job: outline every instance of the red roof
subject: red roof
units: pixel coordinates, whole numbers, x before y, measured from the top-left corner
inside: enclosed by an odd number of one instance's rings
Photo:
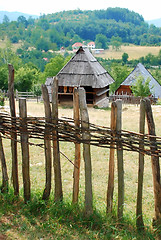
[[[78,48],[82,46],[83,46],[83,44],[79,42],[77,42],[73,44],[72,47],[74,48]]]
[[[95,42],[89,42],[87,45],[89,46],[94,45],[95,45]]]

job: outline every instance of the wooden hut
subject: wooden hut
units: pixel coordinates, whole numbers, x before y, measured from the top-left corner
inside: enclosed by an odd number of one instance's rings
[[[109,74],[96,59],[91,53],[88,49],[84,49],[81,46],[76,53],[71,59],[60,71],[57,75],[58,79],[59,91],[59,101],[63,103],[67,103],[73,100],[73,91],[75,87],[84,87],[86,92],[86,98],[87,104],[91,104],[104,107],[108,104],[109,89],[109,85],[114,82],[113,78]],[[49,89],[49,85],[51,86],[52,81],[51,78],[47,78],[46,84]]]
[[[161,98],[161,86],[157,81],[144,66],[140,63],[139,63],[129,75],[122,83],[116,91],[115,93],[119,95],[132,95],[131,87],[135,82],[139,76],[142,76],[146,82],[146,79],[150,79],[149,86],[149,87],[151,90],[152,96],[156,98]]]

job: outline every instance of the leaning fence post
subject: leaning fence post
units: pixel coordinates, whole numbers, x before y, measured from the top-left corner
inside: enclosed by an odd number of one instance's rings
[[[120,140],[118,140],[117,147],[117,159],[118,177],[118,219],[121,219],[123,216],[124,197],[124,172],[123,155],[123,150],[122,145]],[[117,133],[119,134],[121,133],[122,123],[122,102],[121,100],[117,100],[116,102],[117,108],[117,112],[116,129]]]
[[[57,130],[58,124],[58,81],[57,77],[54,77],[53,82],[52,102],[52,119],[54,126],[55,124],[55,128],[53,131],[53,150],[54,166],[54,170],[55,188],[55,201],[57,201],[62,200],[63,196],[62,185],[61,171],[60,156],[59,146],[58,133],[58,128]]]
[[[49,98],[48,91],[46,85],[43,84],[41,87],[42,89],[42,93],[44,104],[46,124],[45,129],[44,143],[45,145],[45,161],[46,177],[46,181],[45,188],[44,190],[42,199],[45,200],[49,198],[51,189],[51,166],[52,168],[51,159],[51,144],[50,137],[51,133],[50,132],[50,128],[48,125],[48,123],[51,123],[51,110]]]
[[[2,170],[2,181],[1,192],[8,192],[8,178],[7,167],[5,157],[3,146],[1,134],[0,135],[0,155]]]
[[[75,159],[74,164],[73,181],[73,198],[72,202],[75,203],[79,202],[78,201],[79,189],[79,183],[80,165],[80,143],[75,143]],[[73,102],[74,118],[75,128],[78,129],[79,129],[80,125],[79,112],[79,94],[78,89],[74,89],[73,98]],[[80,134],[78,133],[76,135],[78,138]]]
[[[112,130],[111,137],[110,151],[109,164],[109,173],[108,180],[107,197],[107,213],[111,213],[112,211],[113,200],[114,182],[114,155],[115,151],[114,146],[115,148],[115,142],[114,144],[113,139],[114,135],[115,137],[116,125],[117,107],[115,102],[112,102],[111,107],[111,132]]]
[[[137,198],[136,215],[136,225],[139,231],[139,229],[143,229],[142,230],[144,229],[144,225],[142,211],[142,203],[143,187],[143,183],[144,165],[144,154],[140,152],[139,153],[139,160],[138,177],[138,183]],[[139,131],[141,134],[140,139],[139,148],[143,150],[144,148],[144,141],[143,143],[144,137],[145,136],[141,135],[145,133],[145,108],[143,98],[140,103],[140,114],[139,127]]]
[[[25,201],[26,203],[29,199],[30,201],[30,174],[29,157],[29,147],[28,140],[27,123],[27,112],[26,99],[22,98],[20,98],[19,101],[19,111],[20,117],[21,135],[21,141],[22,159],[22,172],[23,178],[24,196]]]
[[[155,126],[150,101],[148,98],[145,98],[145,109],[148,126],[149,140],[150,138],[151,144],[150,148],[151,150],[151,161],[152,165],[153,183],[154,192],[155,206],[155,215],[154,224],[158,227],[160,227],[161,221],[161,192],[160,173],[160,166],[158,153],[157,148],[157,143],[156,139]],[[161,233],[158,237],[158,239],[161,239]]]
[[[85,164],[85,213],[87,216],[92,214],[93,212],[93,206],[92,187],[92,167],[91,162],[90,143],[89,144],[88,141],[90,141],[89,124],[89,119],[86,102],[86,94],[84,88],[79,88],[79,98],[80,112],[81,118],[82,136],[84,142],[83,145],[83,156]]]
[[[17,195],[19,194],[19,190],[18,173],[18,167],[17,150],[17,141],[16,143],[17,138],[17,134],[15,129],[16,117],[16,112],[14,94],[14,69],[12,65],[10,64],[8,64],[9,73],[8,84],[8,93],[10,106],[11,120],[12,125],[11,138],[11,143],[12,161],[12,178],[13,182],[14,194]]]

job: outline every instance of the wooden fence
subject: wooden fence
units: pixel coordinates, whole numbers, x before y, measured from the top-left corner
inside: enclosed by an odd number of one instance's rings
[[[156,224],[160,223],[161,219],[161,194],[160,171],[159,158],[161,155],[161,137],[157,137],[155,133],[155,126],[151,106],[149,99],[141,100],[140,109],[140,132],[136,133],[122,130],[122,101],[118,100],[111,103],[111,124],[110,128],[95,125],[89,122],[88,111],[86,103],[85,90],[80,88],[74,90],[74,119],[58,119],[58,80],[54,77],[53,85],[52,106],[50,105],[48,93],[46,86],[42,84],[42,91],[44,103],[45,114],[44,118],[27,117],[26,102],[24,98],[19,100],[19,112],[20,116],[16,118],[14,95],[14,68],[9,64],[9,98],[11,115],[3,114],[0,115],[0,157],[2,165],[2,191],[7,192],[8,186],[8,178],[6,161],[3,146],[3,137],[11,139],[12,161],[12,173],[14,194],[19,196],[19,183],[17,153],[17,142],[21,142],[22,158],[22,167],[24,198],[25,202],[30,200],[31,194],[30,177],[29,148],[30,144],[36,143],[30,141],[36,138],[44,140],[44,144],[37,144],[40,147],[44,147],[45,158],[46,181],[42,199],[49,199],[51,188],[51,161],[52,157],[51,144],[53,148],[54,172],[54,195],[55,201],[59,201],[63,199],[60,153],[61,154],[59,143],[61,141],[66,141],[73,142],[75,146],[74,177],[73,186],[73,203],[77,203],[79,194],[80,153],[80,144],[83,144],[83,156],[85,164],[85,213],[87,216],[92,214],[93,210],[92,177],[91,160],[92,162],[90,150],[91,145],[102,147],[110,149],[109,160],[109,171],[107,197],[107,214],[112,212],[113,203],[114,175],[115,170],[114,165],[114,153],[117,152],[118,182],[118,206],[117,211],[118,219],[123,218],[124,200],[124,170],[123,151],[135,151],[139,153],[138,187],[136,213],[136,224],[138,228],[144,228],[142,212],[143,179],[144,167],[144,155],[151,155],[153,179]],[[145,122],[145,116],[148,124],[148,134],[144,134]]]
[[[138,104],[136,105],[140,104],[141,98],[142,97],[136,97],[132,95],[126,95],[128,94],[122,95],[117,95],[119,94],[115,95],[116,94],[109,96],[109,102],[111,102],[115,101],[119,99],[122,100],[123,105],[124,104]],[[158,99],[154,97],[148,97],[151,103],[151,104],[155,104],[156,103]]]
[[[33,93],[35,92],[21,92],[17,90],[16,91],[16,95],[15,93],[16,100],[19,100],[21,98],[25,98],[30,101],[33,100],[31,101],[36,100],[38,102],[41,98],[41,96],[38,96]]]

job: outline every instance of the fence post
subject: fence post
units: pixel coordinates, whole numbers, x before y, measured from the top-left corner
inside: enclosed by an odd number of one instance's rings
[[[42,89],[42,94],[44,103],[45,115],[46,122],[45,131],[44,141],[45,147],[45,161],[46,177],[46,181],[45,188],[44,190],[42,199],[45,200],[49,198],[51,189],[51,166],[52,168],[51,159],[51,149],[50,132],[50,127],[46,124],[51,123],[51,110],[49,98],[48,91],[46,85],[43,84],[41,87]]]
[[[12,161],[12,178],[13,182],[14,194],[17,195],[19,194],[19,190],[18,173],[18,167],[17,150],[17,141],[16,143],[17,138],[17,134],[15,129],[14,128],[16,121],[16,110],[15,106],[14,91],[14,69],[12,65],[10,64],[8,64],[9,75],[8,82],[8,92],[10,107],[10,111],[12,119],[11,118],[12,128],[13,128],[11,134],[11,143]]]
[[[54,77],[53,82],[52,102],[52,120],[54,125],[55,123],[55,130],[53,130],[53,149],[54,167],[55,187],[55,201],[58,201],[63,199],[62,183],[61,172],[60,155],[59,147],[58,134],[58,129],[57,131],[58,123],[58,81],[57,77]]]
[[[139,153],[139,160],[138,177],[138,182],[137,199],[136,216],[136,225],[139,231],[140,229],[142,230],[144,229],[144,225],[142,211],[142,204],[143,188],[143,184],[144,166],[144,154],[140,152]],[[139,128],[139,132],[142,134],[144,134],[145,132],[145,108],[143,98],[140,103],[140,113]],[[142,149],[144,149],[144,144],[143,139],[144,141],[144,136],[142,135],[141,134],[140,139],[139,148]]]
[[[123,150],[122,145],[120,139],[117,144],[117,159],[118,177],[118,219],[121,219],[123,216],[124,197],[124,172],[123,155]],[[116,102],[117,108],[117,112],[116,129],[117,133],[121,133],[122,125],[122,102],[121,100],[117,100]]]
[[[0,155],[2,170],[2,181],[1,192],[8,192],[8,178],[7,167],[5,157],[3,146],[1,134],[0,135]]]
[[[19,111],[20,117],[21,135],[21,141],[22,159],[22,171],[23,179],[24,195],[24,199],[26,203],[29,199],[30,201],[30,174],[29,157],[29,147],[28,140],[27,123],[27,119],[26,121],[27,116],[27,112],[26,99],[22,98],[20,98],[19,101]]]
[[[72,202],[75,203],[79,202],[78,201],[79,189],[79,184],[80,166],[80,145],[79,143],[75,143],[75,159],[74,164],[73,181],[73,198]],[[75,128],[78,128],[78,130],[80,126],[79,111],[79,94],[78,89],[75,88],[74,90],[73,97],[73,102],[74,118]],[[79,137],[79,133],[75,136]]]
[[[151,158],[152,167],[153,181],[154,194],[155,206],[155,215],[154,224],[159,228],[160,228],[161,220],[161,192],[160,173],[160,168],[159,157],[157,153],[157,144],[156,139],[155,126],[150,101],[148,98],[145,98],[145,109],[148,126],[149,139],[152,141],[151,144],[150,148],[152,153]],[[158,239],[161,239],[161,233],[158,235]]]
[[[88,216],[92,214],[93,212],[93,206],[92,187],[92,171],[91,158],[90,147],[90,143],[83,143],[83,156],[85,164],[85,215]],[[86,94],[84,88],[79,88],[79,101],[80,109],[81,121],[82,133],[82,137],[84,141],[88,141],[90,140],[89,125],[89,119],[86,102]]]
[[[110,154],[109,161],[109,173],[108,180],[107,197],[107,213],[111,213],[112,211],[113,200],[114,182],[114,158],[115,148],[114,150],[115,145],[113,141],[113,137],[115,136],[116,126],[116,125],[117,107],[115,102],[112,102],[111,107],[111,129],[113,132],[111,134]]]

